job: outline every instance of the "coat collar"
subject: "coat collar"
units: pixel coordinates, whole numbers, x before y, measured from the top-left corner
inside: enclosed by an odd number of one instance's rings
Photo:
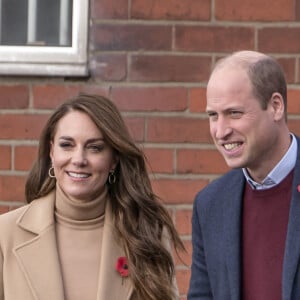
[[[55,195],[55,191],[51,191],[48,195],[37,200],[31,202],[27,207],[27,208],[19,218],[17,221],[17,225],[19,225],[23,229],[37,235],[41,234],[45,229],[54,225],[54,215]]]
[[[53,191],[52,193],[42,198],[31,203],[17,221],[17,224],[23,232],[22,234],[27,237],[24,242],[16,246],[13,250],[14,253],[30,289],[34,295],[34,299],[45,300],[55,299],[60,300],[64,300],[63,284],[60,270],[59,259],[56,244],[54,213],[55,195]],[[26,230],[27,235],[23,234]]]
[[[54,213],[55,197],[55,192],[52,192],[46,196],[32,202],[18,219],[17,224],[22,230],[27,232],[28,238],[22,243],[16,246],[13,251],[29,286],[36,299],[43,300],[64,300],[63,283],[61,275],[59,260],[56,242]],[[107,201],[105,216],[101,254],[101,261],[99,273],[97,299],[110,299],[114,300],[123,299],[129,300],[133,291],[133,287],[129,277],[124,279],[115,271],[115,265],[119,256],[125,256],[124,249],[118,244],[112,220],[111,203]],[[45,293],[45,285],[50,293]]]

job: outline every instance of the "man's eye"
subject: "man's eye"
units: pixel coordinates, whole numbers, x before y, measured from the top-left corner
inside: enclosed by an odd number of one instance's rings
[[[210,119],[217,119],[217,113],[211,112],[210,112],[207,114]]]
[[[239,118],[242,114],[242,112],[240,111],[232,111],[231,110],[230,115],[235,118]]]

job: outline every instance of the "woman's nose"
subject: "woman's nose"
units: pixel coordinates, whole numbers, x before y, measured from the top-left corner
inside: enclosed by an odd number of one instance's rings
[[[75,149],[77,150],[73,152],[73,155],[72,160],[73,164],[77,165],[82,166],[87,164],[87,160],[86,155],[83,149]]]

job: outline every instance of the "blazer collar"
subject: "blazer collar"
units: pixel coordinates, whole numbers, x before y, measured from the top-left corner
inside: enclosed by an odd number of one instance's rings
[[[17,222],[18,226],[27,232],[29,237],[22,243],[15,247],[13,251],[16,257],[22,271],[36,299],[43,300],[64,300],[63,283],[61,274],[56,242],[54,214],[55,198],[55,190],[46,196],[37,200],[33,201],[19,218]],[[125,252],[118,242],[114,227],[110,201],[108,200],[106,205],[102,244],[97,300],[106,299],[116,300],[123,299],[129,300],[133,292],[133,286],[130,277],[123,279],[115,269],[115,264],[120,256],[125,256]],[[50,292],[45,293],[45,289]]]
[[[299,191],[300,183],[300,139],[297,137],[298,150],[297,159],[294,171],[294,175],[292,189],[292,195],[289,215],[289,219],[285,249],[283,271],[283,286],[282,286],[284,298],[282,299],[291,299],[293,285],[296,273],[298,269],[299,258],[300,254],[300,189]]]
[[[225,247],[228,277],[229,277],[229,283],[231,294],[231,299],[236,300],[240,299],[241,288],[241,219],[242,201],[245,179],[241,170],[233,170],[230,179],[224,188],[224,191],[221,191],[223,197],[227,201],[222,201],[223,209],[224,227]]]

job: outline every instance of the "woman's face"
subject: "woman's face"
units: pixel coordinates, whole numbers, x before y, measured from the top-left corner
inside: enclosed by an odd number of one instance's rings
[[[100,195],[103,191],[110,171],[115,169],[117,161],[112,148],[105,141],[101,132],[87,114],[77,111],[71,111],[61,118],[57,125],[56,131],[51,145],[50,156],[52,161],[57,182],[66,195],[72,199],[80,201],[91,201]]]

